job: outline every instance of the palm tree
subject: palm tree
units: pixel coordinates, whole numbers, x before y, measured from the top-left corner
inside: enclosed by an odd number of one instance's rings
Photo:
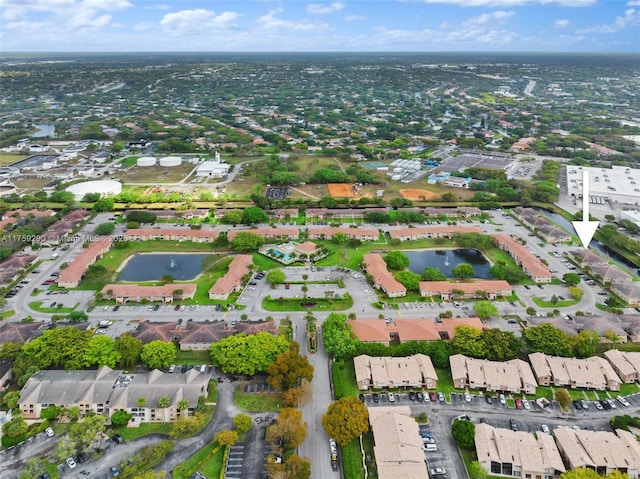
[[[159,407],[163,409],[164,410],[163,414],[164,418],[163,422],[167,422],[166,418],[167,410],[171,403],[170,398],[167,396],[163,396],[159,398],[158,403]]]
[[[187,399],[182,399],[178,402],[177,406],[183,416],[187,416],[188,414],[189,403]]]
[[[136,406],[139,408],[143,408],[145,407],[147,403],[147,399],[143,397],[141,397],[136,400]]]

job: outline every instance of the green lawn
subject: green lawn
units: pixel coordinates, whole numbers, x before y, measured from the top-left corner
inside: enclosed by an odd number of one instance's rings
[[[185,479],[189,477],[197,471],[209,478],[216,478],[220,477],[225,449],[221,447],[215,442],[211,442],[205,446],[184,462],[177,467],[172,472],[172,477],[176,479]]]
[[[454,387],[450,369],[448,368],[436,368],[437,378],[438,376],[437,386],[437,390],[446,393],[456,392],[460,390],[458,390]]]
[[[74,311],[79,304],[80,303],[75,303],[74,307],[61,307],[59,308],[55,307],[51,308],[42,306],[43,301],[38,301],[29,303],[29,307],[35,311],[43,313],[55,314],[59,314],[70,313]]]
[[[178,350],[176,356],[176,364],[189,364],[187,365],[206,364],[211,363],[211,356],[207,350],[198,351],[184,350]]]
[[[348,309],[353,306],[353,301],[352,297],[328,300],[324,298],[272,298],[268,295],[262,302],[263,308],[269,311],[281,312],[294,311],[340,311]],[[315,303],[313,307],[305,307],[301,305],[302,302]]]
[[[619,395],[623,395],[625,396],[634,393],[640,392],[640,387],[635,383],[631,384],[623,384],[621,385],[619,393],[615,394],[616,396]]]
[[[339,399],[346,396],[357,396],[358,392],[355,376],[354,364],[352,360],[348,360],[344,362],[342,367],[340,367],[340,363],[336,362],[332,363],[332,382],[334,386],[334,391],[336,399]]]
[[[365,460],[367,468],[368,474],[368,478],[377,478],[377,471],[374,452],[374,444],[373,433],[370,431],[364,433],[362,437],[363,442],[363,446],[365,453]]]
[[[171,423],[142,423],[139,427],[135,428],[122,427],[113,429],[114,433],[120,433],[127,442],[138,438],[144,436],[155,433],[162,434],[169,434],[171,427]]]
[[[546,301],[538,297],[533,297],[532,299],[537,306],[547,308],[559,308],[572,306],[578,304],[580,300],[569,300],[559,301],[555,304],[549,301]]]
[[[343,465],[344,477],[346,479],[364,479],[364,470],[362,460],[362,455],[360,449],[359,439],[357,438],[341,448],[341,456]]]
[[[242,390],[242,385],[236,388],[234,399],[237,406],[249,412],[264,412],[277,411],[285,406],[282,402],[282,397],[280,393],[255,393],[245,394]]]

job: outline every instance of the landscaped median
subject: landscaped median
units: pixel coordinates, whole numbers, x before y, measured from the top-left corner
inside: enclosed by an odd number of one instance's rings
[[[262,303],[262,307],[269,311],[334,311],[340,311],[348,309],[353,306],[353,299],[347,292],[344,297],[332,299],[322,298],[282,298],[284,297],[274,298],[267,296]]]
[[[78,307],[79,303],[75,303],[72,307],[64,307],[62,303],[58,303],[53,307],[42,307],[43,301],[29,302],[29,307],[35,311],[43,313],[57,314],[70,313],[74,311]]]

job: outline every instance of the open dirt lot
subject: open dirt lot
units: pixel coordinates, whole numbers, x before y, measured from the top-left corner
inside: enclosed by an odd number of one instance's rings
[[[332,197],[347,198],[355,198],[356,196],[354,189],[352,184],[328,184],[329,193]]]
[[[403,198],[413,201],[436,199],[440,198],[440,195],[427,190],[421,189],[401,189],[399,191]]]

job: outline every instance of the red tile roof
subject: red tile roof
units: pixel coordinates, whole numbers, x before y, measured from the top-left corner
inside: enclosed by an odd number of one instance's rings
[[[551,277],[548,267],[543,263],[521,243],[510,236],[503,234],[495,234],[494,237],[498,242],[501,248],[506,251],[515,259],[517,263],[521,265],[526,273],[533,278],[542,278]]]
[[[252,256],[248,255],[236,255],[229,265],[229,269],[227,273],[216,281],[210,289],[209,291],[209,295],[228,296],[237,287],[241,284],[242,277],[249,272],[249,265],[252,264]]]
[[[388,294],[393,293],[406,292],[406,287],[396,280],[388,270],[386,264],[381,255],[374,253],[369,253],[364,255],[363,262],[366,270],[373,278],[374,283],[383,289]]]
[[[111,289],[112,293],[111,296],[115,297],[143,298],[160,297],[169,297],[173,295],[173,291],[180,289],[183,291],[182,297],[192,297],[196,290],[197,285],[194,283],[171,283],[163,285],[153,286],[141,286],[134,284],[106,284],[100,292],[106,296],[110,296],[107,292]]]
[[[140,240],[159,239],[177,241],[212,242],[218,237],[219,232],[215,230],[195,230],[188,228],[144,228],[140,229],[130,229],[123,234],[126,240]]]
[[[450,339],[454,337],[456,327],[462,325],[482,329],[486,327],[479,318],[474,317],[470,318],[443,318],[441,322],[436,322],[432,319],[426,318],[397,318],[387,323],[385,320],[371,319],[360,319],[348,321],[356,337],[363,342],[382,342],[387,343],[392,339],[391,335],[397,336],[401,342],[416,340],[434,341],[445,338]]]
[[[249,233],[266,238],[286,237],[290,238],[297,238],[299,235],[299,230],[296,228],[255,228],[251,229],[233,229],[227,231],[227,236],[230,241],[237,236],[237,234],[242,232]]]
[[[430,237],[450,237],[456,233],[482,233],[482,230],[476,226],[421,226],[423,227],[409,228],[405,228],[389,230],[390,237],[402,239],[406,237],[421,237],[425,238]]]
[[[479,290],[485,291],[488,293],[499,293],[505,291],[512,291],[512,287],[507,281],[501,280],[476,280],[469,282],[432,281],[420,281],[419,286],[420,292],[430,292],[451,294],[453,289],[461,290],[466,294],[473,294]]]
[[[96,260],[109,250],[113,241],[113,236],[108,236],[90,244],[90,245],[77,255],[73,261],[64,269],[62,269],[58,278],[58,285],[63,286],[68,285],[72,287],[77,286],[88,267],[96,262]]]

